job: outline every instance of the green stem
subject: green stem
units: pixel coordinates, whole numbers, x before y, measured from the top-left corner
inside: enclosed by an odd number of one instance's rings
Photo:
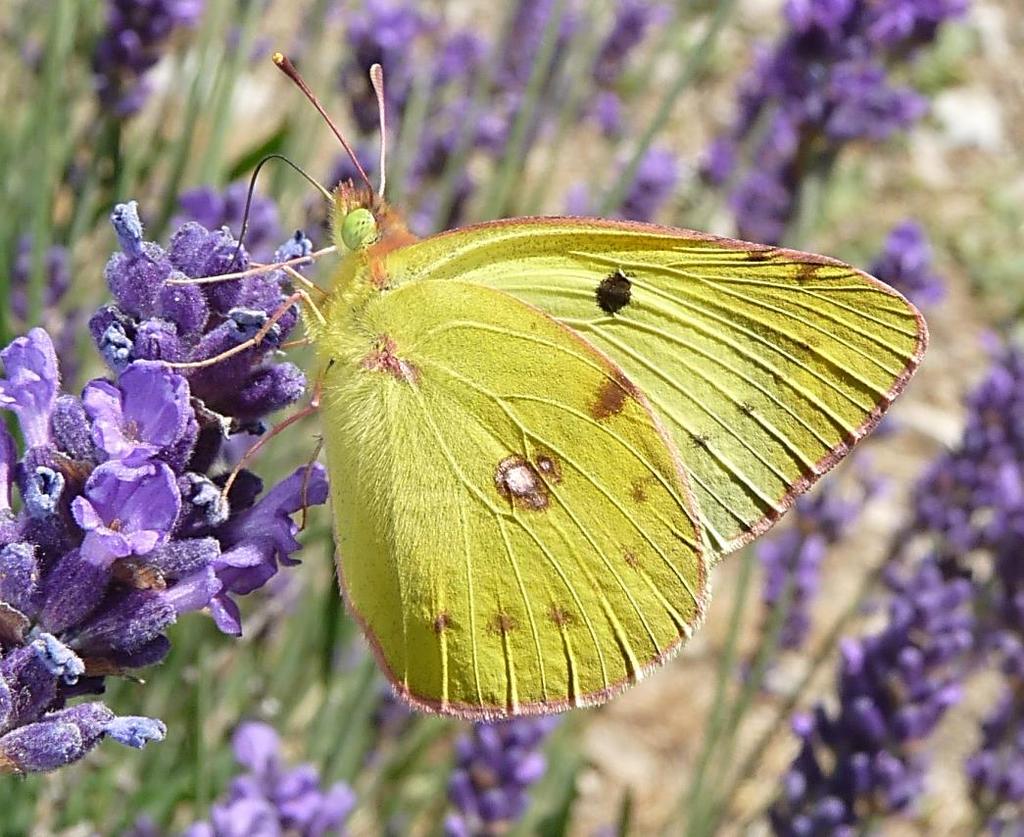
[[[690,53],[687,60],[672,86],[667,91],[654,115],[641,136],[631,157],[618,179],[599,205],[598,214],[603,215],[615,210],[619,206],[633,181],[642,160],[656,136],[666,124],[678,99],[705,64],[719,35],[728,19],[735,4],[735,0],[718,0],[715,12],[702,38]]]
[[[782,240],[789,246],[796,248],[806,247],[824,214],[827,188],[836,159],[836,152],[831,149],[822,153],[813,154],[812,160],[800,182],[793,214]]]
[[[747,595],[753,575],[754,561],[748,556],[742,556],[725,645],[718,667],[710,718],[706,726],[707,731],[687,795],[681,798],[678,811],[678,817],[687,821],[689,831],[695,824],[694,812],[700,810],[706,775],[724,726],[727,693],[734,667],[739,637],[745,613]]]
[[[514,181],[521,176],[526,155],[529,133],[533,127],[535,113],[543,89],[552,67],[560,28],[562,23],[565,0],[554,0],[537,53],[534,59],[522,102],[516,115],[503,156],[501,165],[495,177],[483,206],[481,217],[487,219],[499,217],[509,203]],[[512,45],[513,50],[519,45]]]
[[[583,105],[592,87],[587,78],[591,71],[602,42],[594,25],[580,26],[564,52],[575,58],[567,68],[564,81],[566,104],[559,109],[558,121],[553,136],[542,145],[545,158],[541,176],[536,178],[529,195],[516,203],[516,211],[525,214],[535,214],[541,211],[551,187],[557,180],[555,176],[563,143],[577,124],[582,115]],[[578,41],[584,43],[577,53],[575,46]]]
[[[787,579],[780,599],[770,612],[764,633],[764,637],[747,678],[743,682],[740,693],[730,712],[725,728],[725,736],[716,753],[717,766],[710,788],[721,788],[733,762],[738,730],[754,697],[760,690],[771,662],[776,658],[785,621],[790,611],[795,591],[795,575],[791,573]],[[696,833],[704,835],[714,835],[725,813],[726,807],[732,797],[712,790],[702,812],[701,823],[704,828]]]

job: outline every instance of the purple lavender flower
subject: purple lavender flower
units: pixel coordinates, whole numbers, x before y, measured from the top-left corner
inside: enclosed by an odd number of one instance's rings
[[[107,568],[114,560],[134,555],[145,555],[167,541],[170,531],[180,512],[181,500],[174,474],[166,464],[146,461],[133,465],[121,460],[113,460],[96,467],[85,485],[83,494],[73,500],[72,511],[76,521],[86,535],[82,543],[82,554],[87,560]]]
[[[178,201],[183,214],[173,222],[179,226],[186,221],[195,221],[211,231],[227,226],[231,231],[239,232],[241,228],[248,191],[248,183],[240,181],[229,185],[220,192],[210,187],[199,187],[182,193]],[[264,262],[269,258],[282,236],[277,207],[273,200],[254,192],[250,208],[245,238],[246,248]]]
[[[930,537],[932,546],[952,571],[958,567],[960,557],[979,550],[998,557],[1024,541],[1024,495],[1020,465],[1024,460],[1024,426],[1020,418],[1024,411],[1024,353],[1018,345],[997,348],[989,374],[967,398],[967,421],[959,444],[933,462],[919,482],[914,494],[912,530]]]
[[[142,239],[142,230],[131,204],[119,205],[112,217],[123,250],[109,260],[105,275],[118,304],[99,310],[89,324],[101,354],[115,371],[122,371],[131,360],[198,361],[222,354],[255,335],[281,306],[286,294],[281,273],[263,273],[232,281],[207,285],[169,284],[171,278],[214,276],[248,268],[249,256],[225,229],[211,232],[196,222],[185,223],[172,237],[168,251]],[[293,306],[277,321],[261,345],[253,347],[215,365],[183,370],[192,394],[208,407],[245,424],[296,401],[305,389],[305,378],[295,366],[285,363],[266,364],[265,357],[281,345],[297,321],[298,311]]]
[[[642,42],[649,28],[665,19],[668,11],[667,7],[653,4],[645,0],[628,0],[617,5],[613,25],[603,42],[596,57],[592,73],[595,81],[601,88],[613,87],[620,77],[631,52]]]
[[[27,772],[55,769],[78,759],[105,737],[133,747],[164,737],[163,724],[154,718],[116,717],[99,702],[66,706],[71,697],[102,692],[104,676],[159,662],[170,649],[165,630],[183,614],[208,608],[224,631],[242,632],[237,607],[229,596],[250,593],[272,578],[298,548],[293,512],[327,498],[322,466],[304,467],[262,495],[261,480],[243,470],[225,499],[217,463],[230,435],[256,432],[266,413],[298,398],[305,383],[291,365],[270,362],[267,353],[294,324],[297,313],[288,309],[266,343],[229,359],[229,374],[217,368],[174,372],[162,359],[212,356],[252,335],[279,307],[285,292],[277,274],[260,274],[208,289],[168,283],[172,277],[222,272],[249,258],[226,233],[211,233],[191,222],[177,232],[168,251],[144,240],[136,206],[126,203],[112,215],[122,250],[109,262],[106,275],[119,304],[105,307],[92,318],[93,335],[117,378],[90,381],[80,398],[60,393],[56,356],[47,332],[37,328],[0,352],[6,376],[0,380],[0,406],[17,414],[26,446],[20,457],[6,429],[0,439],[0,771]],[[21,496],[20,512],[11,495],[15,485]]]
[[[150,92],[146,77],[147,72],[158,62],[171,36],[177,29],[194,26],[202,16],[205,4],[204,0],[149,0],[145,3],[134,0],[109,0],[106,29],[98,43],[93,58],[93,67],[98,95],[104,106],[109,107],[119,116],[129,116],[141,109]]]
[[[300,547],[295,538],[298,527],[290,516],[305,506],[326,503],[328,487],[324,468],[317,463],[309,467],[301,467],[265,494],[255,505],[236,514],[218,529],[224,552],[213,562],[223,586],[211,603],[211,610],[219,628],[226,633],[241,634],[240,614],[229,594],[244,595],[262,586],[277,573],[279,566],[290,566],[299,563],[289,556]]]
[[[59,381],[56,355],[48,334],[43,330],[36,327],[23,337],[16,338],[10,345],[0,352],[5,377],[0,379],[0,408],[12,411],[17,417],[27,447],[45,446],[50,440],[50,420],[56,404]]]
[[[796,212],[799,187],[811,168],[826,171],[846,144],[858,140],[880,141],[913,125],[926,112],[926,100],[913,89],[892,84],[888,69],[906,60],[917,49],[933,41],[941,23],[964,12],[967,0],[887,0],[877,3],[866,0],[789,0],[784,8],[789,28],[771,49],[761,49],[739,89],[737,116],[730,131],[716,142],[702,168],[710,182],[721,183],[732,173],[737,145],[749,141],[753,146],[750,169],[739,179],[730,200],[741,236],[772,242],[780,241]]]
[[[197,822],[183,833],[189,837],[239,837],[243,835],[291,834],[310,837],[342,833],[344,824],[356,804],[355,793],[342,781],[323,791],[318,771],[311,763],[288,769],[281,759],[279,736],[268,724],[247,721],[238,727],[232,740],[237,762],[248,771],[234,779],[225,798],[212,806],[210,820]]]
[[[966,427],[958,444],[938,458],[921,479],[914,494],[913,530],[929,540],[942,559],[946,575],[972,578],[976,589],[977,634],[976,645],[980,661],[997,664],[1002,670],[1004,694],[982,725],[982,742],[966,764],[972,799],[992,833],[1012,833],[1024,804],[1019,766],[1024,758],[1024,711],[1020,697],[1024,692],[1024,566],[1019,559],[1024,545],[1024,421],[1024,354],[1018,345],[994,346],[991,368],[982,382],[968,395]]]
[[[859,640],[847,639],[841,643],[842,660],[837,681],[838,709],[832,714],[819,704],[811,715],[796,717],[793,728],[801,741],[801,750],[783,778],[782,794],[769,812],[776,835],[851,834],[868,818],[906,811],[922,791],[925,760],[918,743],[929,735],[961,694],[960,681],[972,643],[971,584],[964,578],[945,579],[934,560],[924,560],[917,570],[900,577],[895,571],[889,574],[889,624],[879,633]]]
[[[198,432],[198,425],[190,405],[190,393],[187,380],[161,363],[142,360],[130,364],[120,376],[116,385],[102,379],[91,381],[82,392],[82,404],[92,426],[92,436],[96,449],[111,459],[146,458],[189,454]]]
[[[671,197],[679,180],[679,166],[675,155],[666,149],[655,146],[647,151],[640,163],[633,181],[624,198],[618,214],[622,217],[630,220],[651,221]]]
[[[922,227],[913,220],[906,220],[892,229],[887,238],[883,250],[871,267],[870,272],[906,295],[912,301],[919,305],[933,304],[941,300],[945,294],[945,279],[932,271],[932,250]]]
[[[477,837],[504,833],[508,826],[523,815],[528,803],[528,788],[542,778],[546,768],[546,760],[540,748],[547,736],[557,724],[557,719],[551,716],[476,724],[456,742],[456,765],[449,781],[449,798],[456,810],[445,819],[445,833],[451,837]]]

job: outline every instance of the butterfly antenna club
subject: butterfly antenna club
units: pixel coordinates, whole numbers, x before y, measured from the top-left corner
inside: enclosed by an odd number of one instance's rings
[[[378,194],[383,197],[385,192],[386,176],[386,147],[387,143],[385,102],[384,93],[384,79],[383,68],[378,62],[371,66],[369,73],[370,78],[376,97],[379,115],[380,137],[380,151],[379,162],[380,181]]]
[[[373,185],[350,145],[313,92],[289,58],[280,52],[275,52],[272,57],[274,63],[302,92],[320,114],[340,142],[353,163],[359,175],[372,191]]]

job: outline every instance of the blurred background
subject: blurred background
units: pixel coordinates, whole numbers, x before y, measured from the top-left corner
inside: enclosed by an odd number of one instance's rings
[[[0,197],[0,344],[42,324],[57,346],[65,392],[108,373],[86,324],[111,297],[103,270],[120,244],[108,219],[115,203],[136,200],[147,240],[164,245],[187,220],[239,234],[250,175],[267,154],[284,154],[329,188],[355,172],[313,109],[269,62],[277,48],[291,56],[377,178],[377,110],[366,72],[374,61],[384,66],[390,127],[388,197],[420,235],[481,220],[525,214],[586,214],[647,220],[826,253],[873,272],[922,307],[933,335],[924,367],[879,431],[772,532],[716,569],[713,604],[705,627],[666,668],[600,709],[483,728],[407,712],[392,698],[335,591],[328,508],[311,508],[299,558],[242,601],[242,636],[226,636],[204,613],[187,613],[168,630],[172,650],[160,665],[106,680],[104,702],[117,713],[161,718],[167,737],[138,752],[103,743],[80,761],[47,774],[0,777],[0,834],[463,834],[1020,834],[1024,822],[1024,357],[1015,346],[1024,294],[1024,23],[1016,0],[671,0],[404,3],[390,0],[7,0],[0,9]],[[263,262],[298,228],[319,248],[329,244],[324,199],[288,166],[271,161],[258,177],[244,247]],[[316,419],[271,444],[254,467],[269,485],[311,456]],[[305,273],[326,287],[332,267],[329,256]],[[288,355],[301,368],[310,360],[301,347]]]

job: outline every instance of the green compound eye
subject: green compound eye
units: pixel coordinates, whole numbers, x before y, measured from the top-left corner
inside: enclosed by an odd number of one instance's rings
[[[378,235],[377,223],[372,213],[367,208],[357,208],[347,214],[342,223],[340,236],[343,244],[349,249],[354,251],[364,249],[375,241]]]

